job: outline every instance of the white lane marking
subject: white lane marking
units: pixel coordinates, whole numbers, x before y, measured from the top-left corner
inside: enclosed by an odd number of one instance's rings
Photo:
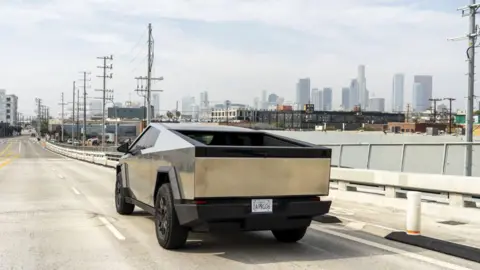
[[[363,239],[338,232],[323,228],[321,226],[314,224],[310,225],[316,230],[345,239],[366,245],[394,253],[417,260],[425,262],[441,267],[454,270],[471,270],[471,269],[456,265],[446,262],[435,259],[410,252],[396,248],[388,246],[378,243]]]
[[[123,241],[124,239],[125,241],[125,237],[110,223],[106,218],[102,217],[98,217],[101,222],[105,225],[116,238]]]
[[[21,154],[21,150],[22,142],[19,142],[19,154]]]
[[[77,195],[80,195],[80,193],[75,187],[71,187],[72,191]]]
[[[59,174],[60,175],[56,175],[61,179],[64,179],[64,176],[63,176]]]

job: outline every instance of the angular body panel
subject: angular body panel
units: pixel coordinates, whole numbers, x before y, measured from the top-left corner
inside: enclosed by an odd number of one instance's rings
[[[311,196],[320,196],[327,195],[329,191],[330,165],[330,159],[324,158],[207,158],[195,158],[195,198],[224,197],[246,197]]]

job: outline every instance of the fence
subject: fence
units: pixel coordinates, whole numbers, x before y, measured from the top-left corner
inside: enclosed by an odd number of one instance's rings
[[[356,143],[338,144],[323,144],[321,145],[332,149],[332,165],[340,167],[350,168],[380,170],[401,172],[456,175],[463,175],[465,149],[467,145],[472,144],[473,152],[473,161],[472,176],[480,176],[480,143],[449,142],[447,143],[407,143],[361,144]]]
[[[113,152],[117,152],[117,147],[119,146],[108,146],[104,147],[100,146],[77,146],[69,144],[61,143],[53,143],[53,145],[74,150],[77,150],[91,152],[105,152],[109,153]]]

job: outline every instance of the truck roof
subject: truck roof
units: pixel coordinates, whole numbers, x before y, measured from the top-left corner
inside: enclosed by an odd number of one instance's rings
[[[211,125],[199,123],[151,123],[152,126],[160,126],[166,128],[166,129],[177,130],[211,131],[230,132],[258,132],[258,131],[246,128],[232,126],[220,125]]]

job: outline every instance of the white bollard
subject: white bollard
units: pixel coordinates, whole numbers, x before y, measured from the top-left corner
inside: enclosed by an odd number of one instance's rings
[[[407,202],[406,225],[406,233],[410,235],[420,235],[421,227],[421,192],[409,191],[407,194]]]

